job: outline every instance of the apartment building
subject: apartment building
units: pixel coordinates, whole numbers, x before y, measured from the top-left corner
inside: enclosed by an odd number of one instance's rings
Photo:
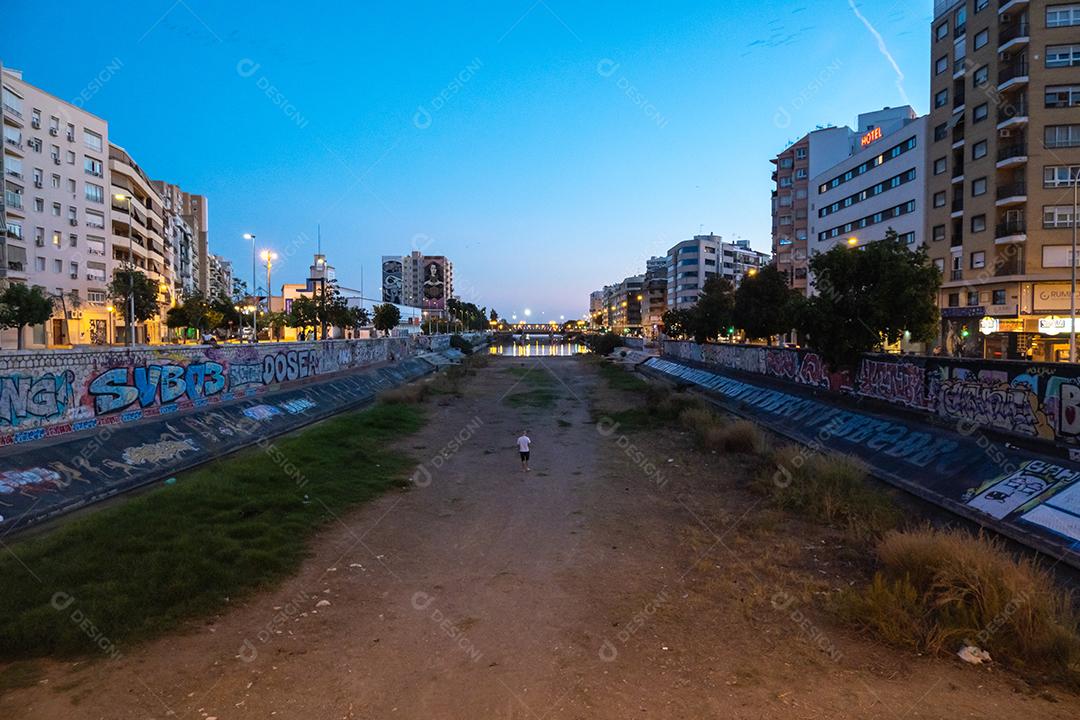
[[[179,186],[155,179],[151,184],[161,196],[165,239],[172,247],[174,275],[174,286],[180,298],[196,293],[206,296],[210,295],[211,272],[203,265],[209,262],[209,256],[205,197],[183,191]]]
[[[612,306],[610,327],[617,333],[628,334],[640,334],[642,330],[642,307],[644,299],[644,275],[637,275],[626,278],[615,286],[609,300],[609,305]]]
[[[771,261],[770,255],[750,249],[749,241],[742,239],[733,242],[725,242],[719,234],[697,235],[692,239],[677,244],[667,251],[667,309],[687,309],[695,304],[707,280],[713,276],[726,278],[736,285],[753,269],[763,267]]]
[[[3,169],[4,193],[2,207],[3,232],[0,272],[0,281],[24,283],[40,287],[54,298],[54,317],[44,325],[24,329],[24,341],[27,348],[75,344],[107,344],[114,339],[115,319],[109,311],[107,289],[115,264],[110,247],[113,218],[108,173],[110,147],[107,122],[25,82],[17,69],[1,68],[2,85]],[[7,348],[16,344],[15,330],[0,332],[0,343]]]
[[[884,238],[887,231],[892,228],[912,249],[923,243],[925,231],[927,116],[919,117],[909,105],[859,115],[857,123],[859,138],[853,155],[812,178],[810,184],[810,255],[828,250],[838,245],[856,247]],[[813,293],[813,277],[809,279]]]
[[[605,309],[605,294],[604,290],[598,290],[590,293],[589,302],[589,317],[592,324],[598,326],[603,325]]]
[[[1051,361],[1067,359],[1074,191],[1070,180],[1080,174],[1080,3],[1039,0],[937,0],[931,31],[931,95],[928,199],[926,229],[931,255],[945,276],[940,297],[943,347],[951,353],[996,358],[1026,357]]]
[[[426,316],[436,318],[446,316],[446,301],[453,297],[453,263],[444,256],[425,256],[419,250],[404,256],[382,256],[382,292],[384,301],[424,309]]]
[[[667,256],[657,256],[647,260],[642,293],[643,297],[641,312],[642,318],[642,325],[646,335],[653,337],[657,335],[663,323],[663,315],[667,309]]]
[[[209,254],[207,265],[208,286],[206,296],[213,298],[221,297],[232,298],[233,294],[233,266],[231,261],[226,259],[222,255]]]
[[[771,160],[775,167],[772,176],[776,186],[772,193],[772,253],[777,267],[788,279],[790,286],[806,294],[808,286],[809,224],[810,182],[812,178],[851,155],[856,135],[849,127],[819,129],[805,135]]]

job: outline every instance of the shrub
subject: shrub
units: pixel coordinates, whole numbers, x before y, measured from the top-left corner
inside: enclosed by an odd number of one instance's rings
[[[596,355],[605,356],[612,354],[616,349],[622,345],[622,339],[619,335],[609,332],[601,335],[591,335],[585,336],[584,342]]]
[[[867,588],[848,592],[841,598],[839,609],[849,620],[889,642],[927,652],[954,652],[967,643],[988,650],[992,657],[1026,673],[1080,687],[1080,631],[1071,593],[1057,588],[1052,574],[1030,559],[1013,559],[1001,542],[960,531],[923,530],[890,533],[879,543],[878,554],[882,567]]]
[[[755,480],[753,487],[771,497],[775,505],[842,528],[854,537],[862,539],[878,537],[898,526],[901,520],[901,513],[887,493],[871,483],[862,465],[848,456],[812,454],[796,446],[789,446],[773,452],[772,461]]]
[[[418,382],[408,384],[385,391],[379,395],[379,401],[385,404],[419,404],[425,399],[430,391],[430,386],[426,383]]]
[[[723,429],[723,448],[729,452],[749,454],[758,454],[764,452],[767,446],[766,437],[759,427],[755,423],[745,420],[740,420],[727,425]]]
[[[450,347],[457,349],[466,355],[471,355],[473,351],[473,344],[459,334],[455,334],[450,337]]]

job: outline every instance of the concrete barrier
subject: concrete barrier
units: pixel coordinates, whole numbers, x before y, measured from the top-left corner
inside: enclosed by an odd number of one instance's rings
[[[860,407],[857,399],[834,398],[814,392],[805,384],[779,384],[751,374],[743,367],[740,374],[667,358],[651,358],[639,367],[645,371],[695,386],[729,410],[751,418],[775,432],[803,444],[807,453],[827,449],[856,456],[868,465],[872,474],[927,500],[1080,569],[1080,464],[994,441],[975,424],[961,424],[954,429],[920,422],[916,414],[893,415]],[[787,481],[784,468],[769,468],[777,482]],[[751,356],[745,352],[730,353],[741,363]]]
[[[954,425],[983,428],[1023,441],[1053,445],[1071,459],[1080,460],[1080,367],[1063,364],[973,360],[922,356],[866,355],[853,373],[832,371],[815,351],[784,348],[668,341],[664,345],[664,357],[700,363],[705,367],[750,373],[822,391],[870,399]]]
[[[126,349],[31,351],[0,353],[0,447],[31,442],[169,414],[193,408],[203,408],[318,377],[400,361],[422,353],[448,349],[450,336],[418,337],[387,338],[295,343],[265,343],[252,345],[198,346],[149,346]]]
[[[245,397],[204,407],[192,406],[152,417],[137,423],[103,424],[89,431],[54,440],[10,446],[0,451],[0,536],[167,477],[250,445],[258,445],[283,465],[291,461],[275,452],[271,438],[324,418],[370,403],[378,392],[418,378],[435,370],[435,364],[419,358],[405,358],[391,365],[348,372],[304,382],[278,384],[259,393],[258,397]],[[302,482],[303,468],[293,468],[298,482]]]

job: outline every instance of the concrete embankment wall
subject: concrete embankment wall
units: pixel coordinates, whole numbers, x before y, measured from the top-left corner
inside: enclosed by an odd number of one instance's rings
[[[668,341],[663,349],[666,357],[699,363],[703,366],[759,375],[824,391],[871,399],[908,411],[914,411],[958,427],[981,427],[1023,440],[1046,443],[1074,459],[1080,459],[1080,368],[1060,364],[970,360],[918,356],[866,355],[854,372],[834,372],[811,350]]]
[[[131,422],[251,396],[269,389],[307,381],[322,376],[398,362],[425,352],[445,350],[449,344],[449,336],[390,338],[220,346],[150,346],[131,349],[71,350],[11,352],[0,354],[0,447],[37,441],[122,423]]]
[[[808,453],[826,448],[859,457],[874,475],[993,530],[1080,568],[1080,464],[1065,458],[1075,453],[1069,427],[1077,420],[1071,394],[1077,380],[1067,368],[900,357],[866,357],[854,376],[828,372],[814,353],[776,348],[668,343],[665,357],[646,360],[641,369],[695,386],[726,407],[804,445]],[[1020,445],[1002,441],[1001,432],[1036,441]]]

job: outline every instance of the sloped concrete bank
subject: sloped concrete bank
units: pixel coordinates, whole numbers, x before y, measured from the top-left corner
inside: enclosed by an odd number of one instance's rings
[[[0,454],[0,536],[6,536],[70,511],[168,478],[177,473],[217,459],[248,446],[258,445],[286,467],[289,458],[275,456],[272,438],[326,418],[371,403],[378,392],[415,380],[437,370],[437,363],[415,357],[379,367],[351,371],[265,391],[212,406],[194,407],[128,424],[108,425],[51,442],[7,446]]]
[[[643,373],[694,386],[727,410],[754,420],[772,431],[807,447],[809,451],[822,448],[859,457],[876,477],[1080,570],[1080,465],[997,441],[973,425],[961,425],[953,430],[898,416],[821,400],[795,384],[781,388],[664,358],[650,358],[637,367]],[[783,469],[777,469],[778,481],[783,481]]]

